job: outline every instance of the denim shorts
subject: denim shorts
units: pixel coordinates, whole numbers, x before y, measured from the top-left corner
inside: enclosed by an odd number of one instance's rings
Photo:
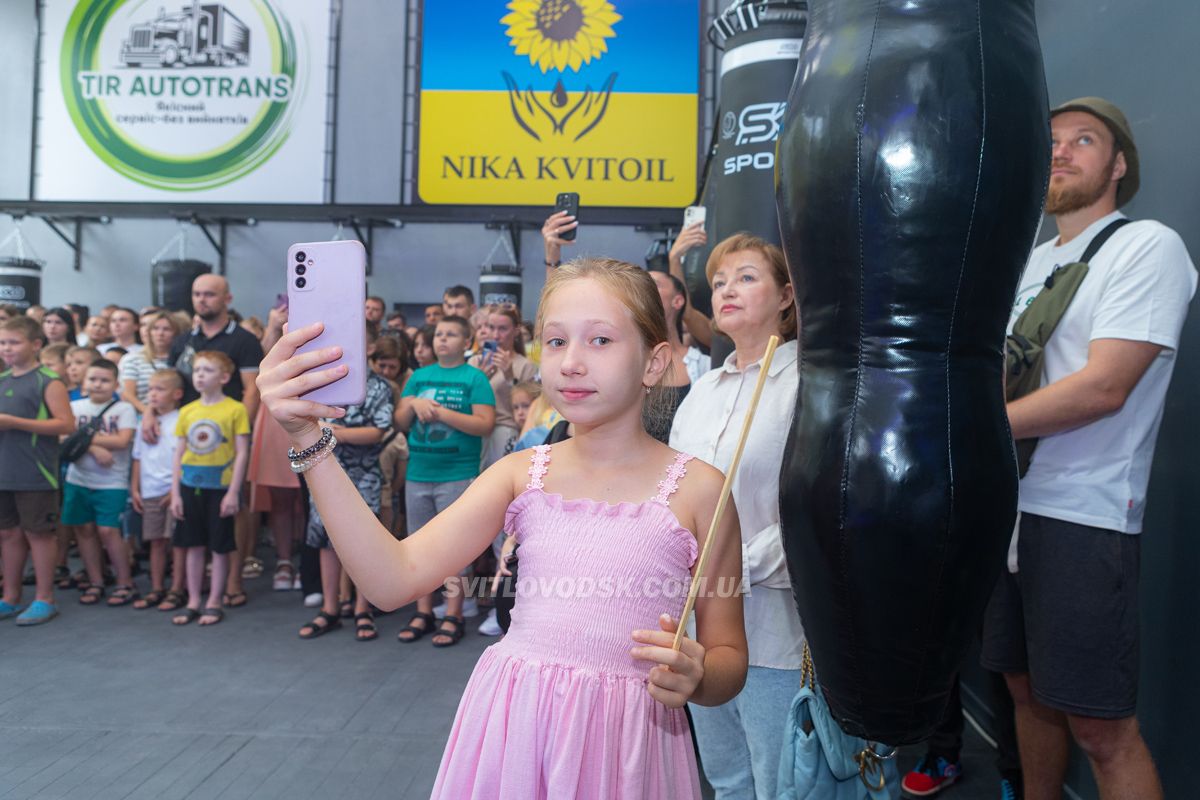
[[[466,490],[474,479],[459,480],[442,483],[406,481],[405,494],[407,528],[409,536],[426,525],[437,515],[454,503]],[[458,574],[463,577],[470,575],[472,564],[478,553],[463,554],[467,563]]]

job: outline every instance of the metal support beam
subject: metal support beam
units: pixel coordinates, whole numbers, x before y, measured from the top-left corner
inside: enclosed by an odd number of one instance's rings
[[[519,267],[521,259],[521,232],[522,226],[520,222],[514,219],[512,220],[489,222],[485,224],[485,228],[489,230],[504,230],[508,233],[513,255],[517,263],[512,266]]]
[[[374,224],[372,220],[366,220],[366,233],[364,234],[358,219],[352,218],[349,222],[359,241],[363,243],[367,256],[366,273],[367,277],[373,274],[373,234]]]
[[[218,220],[218,236],[214,237],[208,227],[208,223],[193,217],[190,222],[200,229],[218,255],[218,274],[225,275],[227,267],[226,251],[227,235],[227,225],[224,219]]]
[[[82,218],[78,217],[74,218],[74,239],[70,238],[53,220],[47,217],[40,217],[43,221],[73,252],[73,267],[76,272],[81,271]]]

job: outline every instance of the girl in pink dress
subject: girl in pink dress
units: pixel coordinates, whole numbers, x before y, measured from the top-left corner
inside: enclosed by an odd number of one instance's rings
[[[710,525],[723,479],[720,472],[656,442],[644,430],[641,412],[672,363],[661,302],[648,273],[619,261],[582,260],[556,270],[544,288],[537,319],[545,395],[576,430],[572,440],[503,458],[477,479],[458,501],[414,535],[397,542],[377,521],[333,458],[314,458],[306,480],[345,567],[373,604],[395,609],[432,590],[488,545],[496,529],[512,532],[520,544],[521,576],[509,634],[483,654],[463,694],[432,796],[460,800],[494,798],[699,798],[698,776],[683,706],[687,702],[718,706],[738,694],[746,675],[747,649],[742,619],[740,539],[732,503],[721,521],[696,609],[697,639],[685,638],[679,652],[670,648],[699,550]],[[288,333],[263,361],[259,382],[264,404],[288,433],[297,451],[319,442],[318,417],[339,417],[340,410],[299,398],[301,394],[342,377],[342,368],[320,369],[339,355],[336,348],[297,356],[296,349],[320,333],[318,325]],[[443,408],[420,409],[435,419]]]

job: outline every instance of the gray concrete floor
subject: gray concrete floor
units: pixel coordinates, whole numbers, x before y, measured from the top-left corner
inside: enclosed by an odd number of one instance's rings
[[[39,798],[153,799],[322,798],[427,798],[461,692],[479,654],[493,641],[474,632],[481,619],[468,620],[468,634],[457,646],[439,651],[425,639],[409,646],[396,643],[395,633],[409,619],[407,610],[378,618],[381,638],[371,643],[356,643],[350,625],[312,641],[299,640],[295,631],[312,616],[296,592],[272,593],[269,575],[247,582],[251,603],[228,612],[225,622],[213,627],[172,627],[168,613],[78,606],[76,591],[60,593],[61,618],[38,628],[18,628],[10,621],[0,622],[0,800]],[[948,795],[961,800],[998,797],[987,746],[970,731],[965,756],[969,780]],[[916,757],[905,754],[900,766],[909,767]]]

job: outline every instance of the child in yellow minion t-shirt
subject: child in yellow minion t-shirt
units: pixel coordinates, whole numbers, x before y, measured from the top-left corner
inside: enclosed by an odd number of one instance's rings
[[[173,536],[173,546],[187,548],[186,565],[188,606],[173,618],[173,624],[182,625],[199,619],[201,625],[215,624],[223,620],[222,597],[229,566],[229,555],[236,547],[234,520],[240,502],[239,489],[244,479],[248,460],[250,431],[247,411],[242,403],[224,395],[223,388],[230,379],[235,367],[228,355],[214,351],[203,351],[195,354],[191,381],[201,398],[180,408],[176,426],[177,444],[171,499],[171,512],[180,522]],[[202,614],[200,606],[206,549],[212,552],[210,593]]]

